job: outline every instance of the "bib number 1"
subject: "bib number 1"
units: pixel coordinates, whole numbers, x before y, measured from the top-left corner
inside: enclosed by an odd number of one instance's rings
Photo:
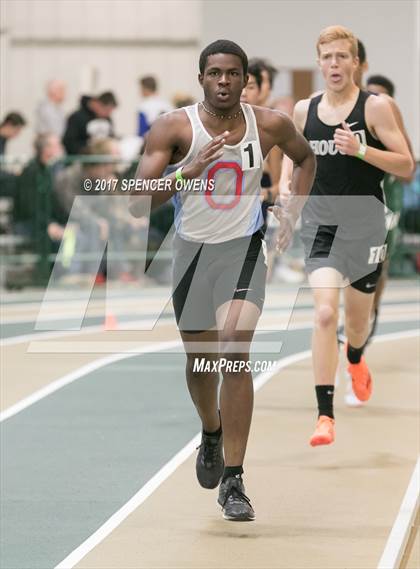
[[[258,145],[256,140],[245,143],[245,144],[241,146],[242,170],[244,171],[249,170],[260,167],[260,155]]]

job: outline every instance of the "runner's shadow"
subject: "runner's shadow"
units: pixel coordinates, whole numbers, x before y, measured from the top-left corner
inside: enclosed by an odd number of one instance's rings
[[[306,536],[311,537],[343,539],[343,538],[362,539],[366,539],[368,535],[370,539],[382,538],[387,532],[389,528],[387,526],[377,525],[362,526],[361,524],[344,526],[343,524],[332,526],[317,526],[301,524],[294,525],[286,524],[280,524],[273,520],[273,525],[261,524],[257,521],[253,522],[214,522],[214,527],[207,530],[203,533],[206,537],[211,536],[215,538],[239,540],[246,539],[246,540],[269,539],[276,539],[284,537],[297,537],[301,538]],[[250,529],[244,529],[244,525],[246,525]]]
[[[275,526],[266,524],[261,524],[257,522],[230,522],[221,520],[219,521],[214,521],[211,527],[204,532],[203,533],[206,537],[211,536],[215,538],[230,539],[236,539],[240,540],[244,539],[249,540],[263,538],[272,538],[274,539],[280,537],[282,534],[279,528]]]

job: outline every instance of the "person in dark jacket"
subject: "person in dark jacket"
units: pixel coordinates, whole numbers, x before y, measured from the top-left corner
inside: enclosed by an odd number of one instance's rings
[[[103,93],[97,97],[82,96],[80,108],[69,116],[63,138],[63,144],[68,155],[76,155],[81,153],[91,139],[101,139],[113,137],[114,133],[111,115],[113,111],[117,106],[117,101],[113,93],[109,91]]]
[[[29,161],[18,178],[16,194],[15,194],[13,214],[15,232],[29,239],[35,239],[38,232],[47,233],[49,224],[54,220],[65,224],[66,220],[63,216],[59,214],[60,219],[55,219],[56,212],[61,210],[55,202],[53,191],[53,184],[55,175],[60,165],[60,160],[64,154],[60,140],[54,133],[38,135],[35,141],[35,157]]]
[[[63,155],[63,149],[59,137],[52,133],[46,133],[38,136],[35,140],[35,157],[28,162],[17,179],[13,210],[13,219],[14,233],[24,238],[24,248],[38,255],[36,270],[33,276],[36,282],[45,281],[49,276],[51,268],[49,257],[50,253],[57,252],[67,220],[66,214],[55,197],[53,190],[55,176],[63,165],[61,159]]]

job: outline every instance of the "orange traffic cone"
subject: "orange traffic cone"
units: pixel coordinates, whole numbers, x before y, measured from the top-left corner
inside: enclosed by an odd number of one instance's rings
[[[118,328],[118,324],[117,319],[114,314],[110,313],[107,313],[105,317],[104,325],[104,329],[107,330],[115,330]]]

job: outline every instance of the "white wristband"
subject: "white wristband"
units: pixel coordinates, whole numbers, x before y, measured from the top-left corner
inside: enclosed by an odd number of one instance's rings
[[[362,160],[364,160],[366,155],[367,147],[365,144],[361,143],[360,144],[359,148],[356,154],[356,157]]]

